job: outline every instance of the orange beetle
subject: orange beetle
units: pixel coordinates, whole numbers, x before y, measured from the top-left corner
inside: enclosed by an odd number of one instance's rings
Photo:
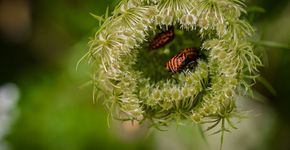
[[[187,49],[182,49],[179,53],[174,56],[165,64],[166,70],[167,70],[173,73],[176,73],[180,71],[186,66],[194,62],[198,58],[199,54],[199,49],[195,48],[185,48]]]
[[[157,49],[162,47],[170,42],[174,39],[174,28],[172,27],[168,27],[170,28],[166,31],[162,32],[156,36],[155,37],[150,43],[150,48],[153,49]]]

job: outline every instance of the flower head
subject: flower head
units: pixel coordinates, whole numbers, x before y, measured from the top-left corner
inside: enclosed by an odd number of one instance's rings
[[[258,66],[262,65],[260,59],[254,54],[253,45],[248,39],[253,33],[252,27],[244,20],[240,20],[240,15],[245,12],[244,3],[238,0],[123,0],[116,8],[111,16],[104,22],[92,43],[91,54],[93,61],[97,64],[95,74],[96,85],[100,90],[96,94],[102,94],[106,103],[115,116],[122,116],[132,120],[149,119],[154,123],[164,125],[177,118],[190,119],[196,123],[200,123],[209,118],[228,118],[232,112],[236,112],[235,98],[250,89],[251,83],[248,78],[254,79],[258,72]],[[194,63],[186,66],[181,72],[171,75],[164,67],[164,63],[178,52],[178,49],[188,48],[184,46],[201,48],[201,53]],[[156,34],[173,27],[176,34],[175,39],[168,45],[154,51],[147,47]]]

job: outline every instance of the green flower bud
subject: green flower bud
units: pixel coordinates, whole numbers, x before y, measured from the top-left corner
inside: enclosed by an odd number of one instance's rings
[[[201,121],[202,117],[200,114],[197,114],[195,113],[191,115],[191,118],[193,122],[198,123]]]

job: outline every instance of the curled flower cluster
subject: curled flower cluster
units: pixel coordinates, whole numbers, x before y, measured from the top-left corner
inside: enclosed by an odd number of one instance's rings
[[[104,19],[105,20],[91,43],[90,55],[91,59],[94,64],[94,82],[97,98],[104,100],[112,115],[119,118],[133,120],[139,120],[149,119],[153,124],[160,125],[168,125],[171,121],[188,119],[196,123],[200,123],[204,122],[208,119],[214,119],[218,123],[221,119],[228,118],[236,111],[235,101],[236,97],[241,95],[250,90],[251,85],[258,73],[258,67],[262,64],[260,60],[253,52],[253,46],[248,38],[254,33],[252,27],[244,20],[240,19],[241,14],[245,12],[245,6],[243,2],[239,0],[122,0],[110,16]],[[200,47],[206,58],[198,59],[194,68],[188,68],[179,73],[172,75],[168,72],[164,72],[164,58],[174,54],[173,48],[182,48],[181,46],[186,44],[185,40],[191,41],[192,34],[196,32],[201,42]],[[171,46],[166,46],[154,52],[150,51],[147,45],[160,29],[166,29],[173,26],[180,36],[174,37],[184,40],[176,40],[172,42]],[[188,32],[191,34],[184,34]]]

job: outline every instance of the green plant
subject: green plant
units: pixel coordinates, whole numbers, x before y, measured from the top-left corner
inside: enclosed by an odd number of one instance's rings
[[[254,53],[254,47],[250,40],[254,32],[250,24],[245,20],[241,19],[241,14],[246,14],[244,1],[239,0],[122,0],[116,7],[110,17],[108,11],[104,17],[94,16],[100,21],[101,25],[94,38],[90,43],[91,47],[89,53],[94,72],[93,81],[95,89],[96,100],[103,100],[109,109],[110,115],[123,120],[150,120],[153,126],[168,126],[172,121],[191,120],[195,123],[212,123],[208,130],[221,123],[220,132],[228,131],[225,127],[225,122],[235,129],[230,119],[239,115],[235,103],[237,97],[248,94],[258,74],[258,67],[263,64]],[[201,47],[204,58],[198,59],[196,67],[186,69],[182,72],[172,75],[164,70],[164,62],[182,48],[187,46]],[[165,29],[174,26],[177,35],[172,43],[158,50],[151,52],[147,45],[160,29]]]

